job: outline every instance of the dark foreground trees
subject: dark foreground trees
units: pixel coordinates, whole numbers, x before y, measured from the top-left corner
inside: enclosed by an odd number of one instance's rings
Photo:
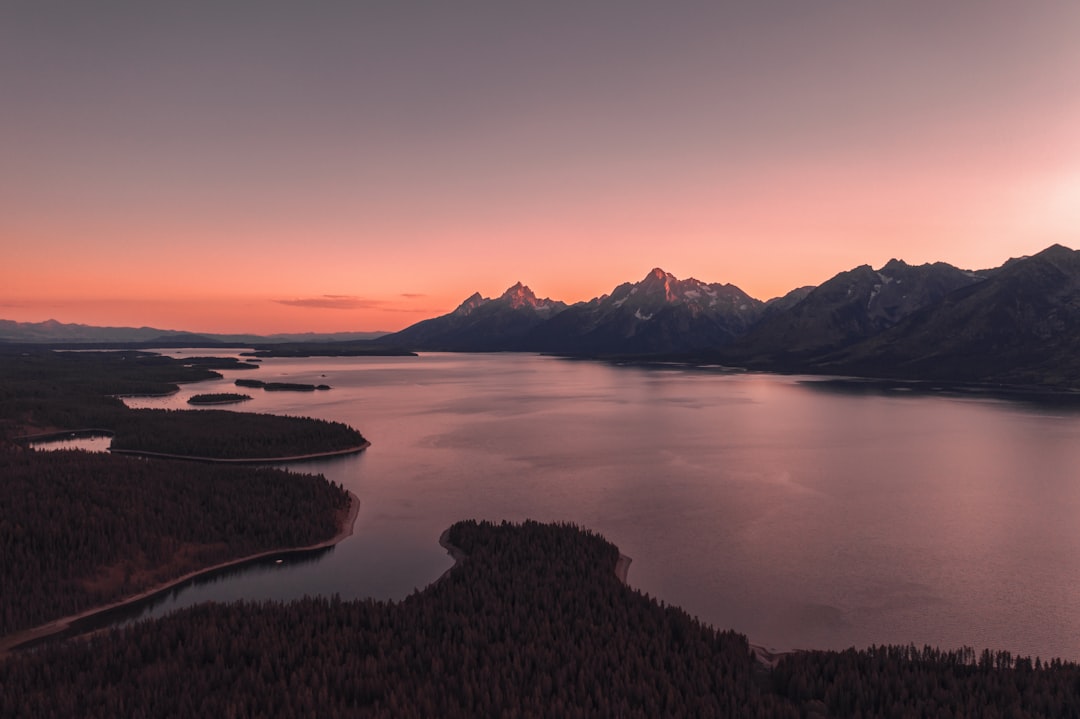
[[[48,647],[0,662],[0,716],[241,716],[460,717],[493,716],[609,717],[1008,716],[1076,716],[1080,672],[1075,664],[1033,664],[993,654],[988,662],[969,652],[946,653],[889,647],[862,652],[817,652],[790,656],[771,672],[755,662],[745,637],[704,626],[675,607],[666,606],[620,584],[613,573],[618,551],[598,536],[567,526],[529,523],[519,526],[468,522],[455,525],[449,538],[469,556],[442,581],[398,603],[313,598],[291,603],[204,605],[95,638]]]
[[[114,601],[191,572],[217,563],[273,549],[309,546],[333,538],[349,505],[349,493],[322,477],[266,468],[235,467],[146,460],[77,451],[39,452],[0,444],[0,636]]]
[[[270,550],[314,545],[334,536],[348,506],[348,493],[321,477],[263,469],[211,466],[75,452],[40,452],[29,450],[17,439],[33,433],[94,428],[112,433],[114,448],[213,458],[278,458],[355,448],[365,443],[359,433],[346,425],[312,419],[208,410],[191,411],[131,410],[111,393],[175,391],[175,383],[220,376],[206,368],[219,363],[203,357],[187,363],[143,352],[54,352],[43,348],[0,346],[0,636],[117,600],[208,566]]]

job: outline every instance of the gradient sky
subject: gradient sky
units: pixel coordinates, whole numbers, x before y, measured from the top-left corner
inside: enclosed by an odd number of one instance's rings
[[[570,302],[592,298],[659,266],[681,277],[732,283],[763,300],[863,263],[944,261],[980,269],[1059,243],[1080,246],[1080,3],[1067,1],[847,0],[444,2],[65,2],[7,0],[0,10],[0,318],[229,332],[393,330],[451,309],[475,290],[492,297],[520,279],[538,294]]]

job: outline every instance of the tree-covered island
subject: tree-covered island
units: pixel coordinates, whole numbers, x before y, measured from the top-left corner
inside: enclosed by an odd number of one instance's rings
[[[238,393],[207,393],[193,395],[187,400],[189,404],[196,405],[207,405],[230,404],[238,403],[252,399],[250,395]]]
[[[259,380],[247,379],[236,379],[234,385],[247,388],[260,388],[266,391],[297,391],[301,392],[321,390],[328,390],[332,388],[325,384],[290,383],[284,382],[267,382]]]

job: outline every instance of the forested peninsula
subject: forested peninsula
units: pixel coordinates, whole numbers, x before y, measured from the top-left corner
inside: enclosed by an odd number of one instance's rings
[[[1004,652],[941,651],[929,648],[883,647],[860,651],[795,653],[782,657],[773,670],[756,660],[745,636],[708,627],[680,610],[623,585],[614,574],[619,550],[599,536],[569,525],[469,523],[454,524],[448,539],[465,556],[443,580],[398,602],[312,598],[290,603],[206,604],[81,641],[54,645],[10,657],[0,665],[0,716],[110,716],[531,717],[615,717],[708,716],[797,718],[808,717],[1060,717],[1080,714],[1080,668],[1077,664],[1012,656]]]
[[[348,522],[356,498],[324,477],[263,468],[215,466],[78,451],[35,451],[27,446],[26,437],[88,429],[113,434],[113,448],[144,454],[159,453],[218,460],[282,459],[289,454],[326,455],[361,449],[367,444],[359,433],[346,425],[312,419],[208,410],[192,411],[130,410],[114,394],[164,394],[177,389],[176,383],[219,377],[205,357],[193,365],[143,352],[53,352],[45,349],[0,347],[0,600],[0,648],[11,643],[12,633],[131,597],[196,571],[265,552],[312,546],[332,541]]]
[[[195,358],[195,364],[140,351],[96,352],[61,352],[25,347],[0,348],[0,440],[91,428],[113,432],[112,450],[135,454],[186,456],[200,459],[278,461],[359,451],[369,444],[359,432],[345,424],[310,418],[210,410],[194,413],[182,410],[130,409],[115,395],[165,395],[178,391],[178,383],[222,377],[207,367],[213,358]]]
[[[349,511],[350,496],[343,488],[319,475],[297,474],[278,469],[196,465],[188,462],[150,461],[73,450],[40,452],[10,446],[0,449],[0,554],[0,637],[65,616],[123,599],[199,569],[269,550],[311,546],[334,537]]]

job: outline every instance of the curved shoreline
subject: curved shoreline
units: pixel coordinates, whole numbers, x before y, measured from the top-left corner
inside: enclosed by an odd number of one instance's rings
[[[12,441],[22,444],[27,443],[57,441],[74,438],[82,438],[96,436],[103,436],[114,437],[115,433],[111,430],[98,428],[82,428],[84,429],[64,430],[60,430],[14,437]]]
[[[435,586],[446,578],[453,569],[468,556],[458,547],[449,542],[450,526],[441,533],[438,541],[439,545],[445,549],[454,561],[453,565],[446,570],[428,586]],[[621,583],[628,586],[627,576],[629,567],[632,561],[630,557],[620,552],[619,557],[614,568],[614,573]]]
[[[134,450],[109,448],[110,453],[149,458],[160,458],[209,463],[232,464],[269,464],[294,462],[334,457],[358,453],[371,446],[371,442],[365,441],[362,444],[345,449],[283,457],[255,458],[218,458]]]
[[[285,463],[335,457],[358,453],[371,446],[369,441],[365,440],[359,445],[343,449],[281,457],[245,458],[219,458],[154,452],[141,450],[108,448],[109,453],[150,458],[159,458],[225,464],[262,464]],[[61,440],[81,437],[100,436],[115,437],[115,431],[95,428],[56,431],[15,437],[14,441],[25,444]]]
[[[193,407],[218,406],[222,405],[239,404],[251,400],[252,396],[246,395],[242,398],[232,399],[218,399],[210,401],[200,401],[194,402],[189,399],[187,403]]]
[[[360,507],[360,501],[357,495],[349,491],[350,503],[348,512],[337,534],[328,540],[310,546],[273,549],[219,563],[212,566],[199,569],[106,605],[96,607],[0,638],[0,659],[23,645],[41,640],[64,631],[77,622],[154,597],[189,581],[224,569],[270,557],[304,553],[334,546],[353,534]]]

